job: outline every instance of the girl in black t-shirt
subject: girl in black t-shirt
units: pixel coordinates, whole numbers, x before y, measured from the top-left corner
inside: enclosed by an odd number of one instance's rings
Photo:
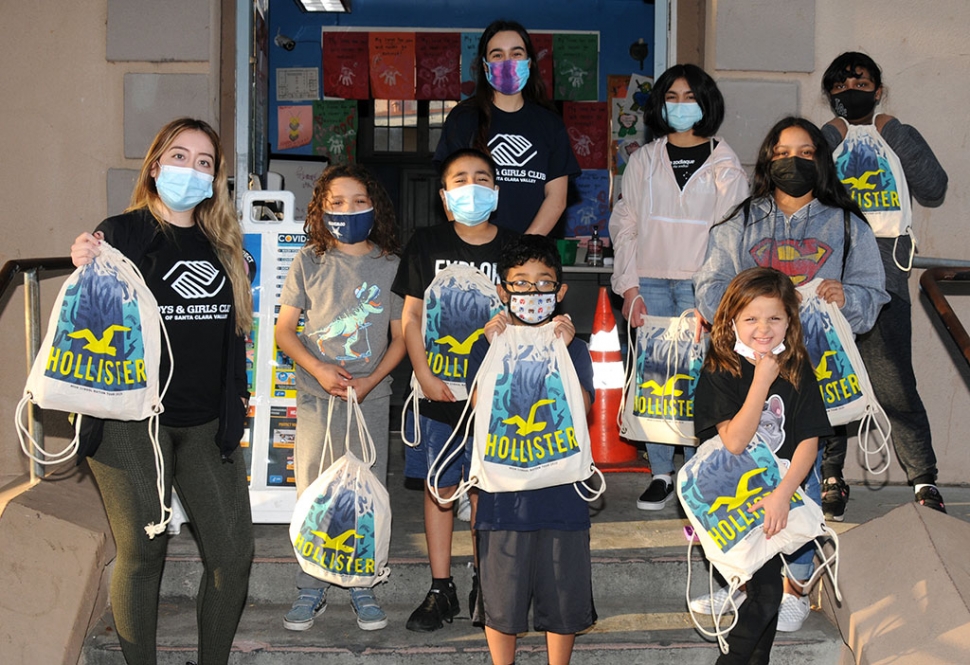
[[[70,248],[74,266],[90,264],[99,254],[104,240],[136,264],[157,302],[170,339],[172,376],[157,427],[157,441],[165,472],[159,475],[146,421],[98,420],[81,434],[79,456],[86,457],[98,485],[117,548],[110,595],[114,623],[124,657],[130,665],[155,665],[160,580],[168,538],[147,536],[143,525],[159,520],[159,493],[169,506],[174,486],[189,518],[203,555],[203,574],[198,596],[199,663],[227,664],[237,625],[245,604],[254,545],[246,466],[240,446],[248,404],[245,339],[253,324],[251,292],[242,249],[242,234],[228,190],[226,164],[217,133],[204,121],[181,117],[163,126],[152,142],[135,183],[130,207],[122,214],[103,221],[94,233],[81,233]],[[168,376],[167,364],[161,365],[161,376]]]
[[[702,441],[718,434],[727,450],[735,454],[742,453],[758,432],[762,434],[779,457],[790,461],[790,468],[775,491],[753,504],[749,511],[764,510],[764,535],[769,538],[786,528],[791,497],[816,463],[819,436],[831,432],[805,346],[798,314],[798,295],[789,277],[771,268],[750,268],[732,280],[714,317],[710,346],[695,393],[695,430]],[[752,576],[746,587],[747,599],[740,604],[737,625],[728,637],[729,653],[720,657],[718,663],[767,663],[777,626],[783,591],[780,557],[774,557]]]

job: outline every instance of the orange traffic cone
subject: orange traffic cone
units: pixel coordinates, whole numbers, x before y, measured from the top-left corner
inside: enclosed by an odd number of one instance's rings
[[[637,448],[620,438],[617,422],[624,383],[624,369],[615,318],[611,306],[607,287],[601,285],[589,348],[592,357],[595,399],[588,417],[588,422],[593,459],[601,471],[648,471],[649,467],[640,459]]]

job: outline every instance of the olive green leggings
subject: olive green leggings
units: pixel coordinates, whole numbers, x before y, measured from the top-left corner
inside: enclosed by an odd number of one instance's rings
[[[246,601],[254,541],[244,458],[238,448],[231,457],[232,463],[224,462],[214,439],[219,422],[215,421],[192,427],[160,427],[159,441],[165,463],[164,487],[168,506],[173,481],[198,542],[204,569],[197,599],[199,665],[224,665],[228,660],[232,641]],[[144,529],[146,524],[160,520],[154,457],[146,422],[106,421],[101,445],[89,462],[101,493],[117,548],[110,593],[112,612],[124,656],[129,665],[156,665],[156,635],[160,581],[167,545],[166,534],[149,539]]]

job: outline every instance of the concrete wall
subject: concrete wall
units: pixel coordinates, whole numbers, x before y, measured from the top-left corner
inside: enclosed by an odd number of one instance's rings
[[[962,0],[854,0],[804,0],[782,4],[768,0],[706,0],[705,68],[719,81],[725,96],[728,116],[722,132],[746,164],[753,164],[756,148],[774,121],[794,110],[820,125],[833,116],[820,90],[821,75],[832,59],[844,50],[867,51],[883,69],[883,80],[888,92],[879,108],[918,128],[944,165],[950,178],[947,199],[943,207],[928,211],[915,205],[916,230],[921,256],[970,259],[970,235],[964,231],[970,196],[970,158],[966,149],[970,133],[966,110],[970,105],[970,60],[966,57],[965,28],[970,22],[970,4]],[[946,333],[935,324],[925,299],[918,296],[918,270],[912,278],[915,365],[919,388],[930,417],[942,483],[970,482],[970,449],[965,444],[965,433],[970,430],[970,374],[961,358],[954,364],[954,348]],[[955,297],[954,306],[966,325],[970,323],[970,303]],[[847,476],[859,479],[865,475],[855,458],[847,464]],[[891,482],[906,482],[895,461],[888,474]],[[780,72],[780,61],[793,71]]]
[[[80,4],[44,0],[28,3],[4,2],[0,24],[0,141],[0,264],[12,258],[67,255],[72,240],[110,214],[120,212],[130,196],[132,176],[149,141],[163,123],[178,115],[194,115],[215,122],[219,120],[221,21],[221,0],[91,0]],[[28,468],[14,443],[12,423],[14,408],[21,395],[25,375],[22,288],[17,288],[0,309],[0,365],[4,379],[0,384],[0,485]],[[61,280],[45,283],[42,298],[44,325]],[[48,424],[54,432],[65,433],[64,416],[56,413]]]

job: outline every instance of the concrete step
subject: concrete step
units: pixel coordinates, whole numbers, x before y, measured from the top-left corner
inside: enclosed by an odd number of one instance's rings
[[[324,662],[333,665],[369,663],[373,665],[426,664],[473,664],[490,662],[483,632],[463,616],[434,633],[414,633],[403,628],[412,605],[384,603],[390,621],[387,629],[363,632],[358,627],[347,595],[336,589],[328,598],[329,606],[309,630],[301,632],[285,631],[280,620],[290,605],[250,604],[244,612],[229,661],[230,665],[304,665],[308,662]],[[600,665],[618,663],[634,665],[689,665],[712,662],[718,655],[717,645],[703,641],[691,626],[689,616],[667,603],[659,603],[650,611],[614,613],[606,611],[604,597],[599,603],[600,620],[588,633],[578,636],[572,662],[578,665]],[[837,662],[840,645],[833,628],[820,613],[813,613],[799,633],[777,635],[771,662],[783,665]],[[181,665],[195,658],[195,602],[183,598],[160,605],[158,665]],[[108,614],[88,639],[83,659],[86,665],[124,665],[124,661]],[[543,634],[527,633],[520,637],[516,662],[528,665],[547,664]]]
[[[423,493],[403,488],[403,444],[393,438],[388,482],[393,514],[389,579],[375,591],[391,621],[385,630],[367,632],[359,630],[345,591],[331,590],[328,610],[308,632],[283,630],[282,618],[295,596],[296,564],[285,525],[255,525],[256,553],[251,576],[249,604],[236,637],[231,665],[269,665],[314,662],[323,656],[327,663],[421,664],[426,663],[488,663],[489,659],[483,632],[470,624],[466,606],[471,584],[471,541],[468,523],[456,522],[452,567],[463,614],[444,629],[425,635],[405,630],[407,617],[423,600],[431,583],[423,530]],[[665,509],[655,512],[636,510],[635,502],[649,478],[641,473],[608,474],[605,496],[591,507],[594,600],[600,620],[589,632],[577,639],[573,663],[690,664],[714,662],[718,654],[716,645],[703,639],[691,624],[684,599],[688,561],[683,529],[686,522],[673,497]],[[202,568],[190,525],[171,538],[163,577],[159,632],[159,665],[181,665],[195,658],[196,630],[194,601]],[[773,663],[837,663],[841,640],[836,629],[819,612],[814,612],[798,634],[779,634],[772,655]],[[89,665],[121,665],[122,660],[109,611],[87,641],[83,661]],[[547,663],[543,635],[527,634],[520,639],[516,663]],[[698,547],[692,560],[693,588],[698,594],[707,588],[707,573]]]

